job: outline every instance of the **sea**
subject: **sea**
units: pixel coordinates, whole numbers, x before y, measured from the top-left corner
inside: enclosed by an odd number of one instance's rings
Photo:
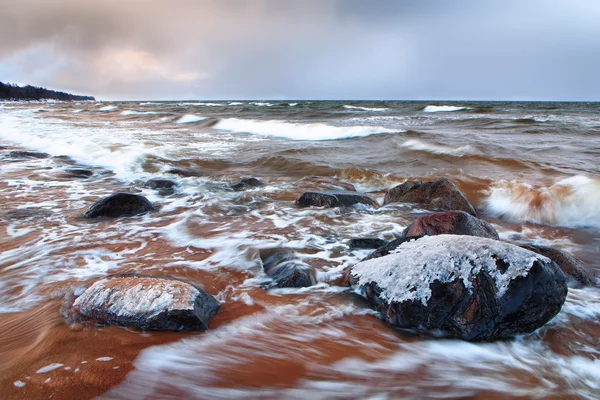
[[[294,201],[305,190],[298,182],[306,176],[335,177],[382,201],[385,191],[409,179],[432,180],[447,177],[467,196],[482,218],[495,226],[502,240],[551,246],[571,252],[596,272],[600,271],[600,103],[515,102],[313,101],[140,101],[132,102],[2,102],[0,110],[0,399],[186,399],[213,398],[390,399],[398,398],[525,399],[591,399],[600,397],[600,288],[571,287],[561,312],[540,330],[505,341],[477,343],[445,339],[424,339],[384,324],[362,298],[331,283],[342,271],[368,255],[370,250],[350,249],[350,238],[394,239],[416,218],[430,212],[415,204],[394,203],[378,208],[297,208]],[[175,277],[197,285],[220,300],[222,306],[206,332],[143,332],[115,326],[96,327],[70,323],[62,318],[59,309],[96,279],[111,274],[128,272]],[[318,284],[308,288],[264,289],[268,280],[261,267],[260,250],[272,248],[290,249],[317,271]],[[82,215],[96,200],[116,192],[142,193],[158,210],[140,216],[86,221]],[[167,195],[144,186],[146,180],[163,177],[177,182],[175,193]],[[230,186],[247,177],[259,178],[265,185],[236,193]],[[16,149],[49,153],[48,158],[14,159],[7,155]],[[166,172],[174,167],[199,170],[203,176],[183,177]],[[74,168],[91,170],[90,177],[72,177],[64,172]]]

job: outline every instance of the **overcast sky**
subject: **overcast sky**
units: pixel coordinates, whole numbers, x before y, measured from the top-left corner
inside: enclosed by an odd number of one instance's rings
[[[0,0],[0,81],[35,85],[95,96],[100,99],[412,99],[600,100],[600,0],[381,0],[177,0]]]

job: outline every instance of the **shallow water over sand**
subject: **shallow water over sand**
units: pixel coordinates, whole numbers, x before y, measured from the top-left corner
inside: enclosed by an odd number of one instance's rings
[[[369,250],[351,250],[346,243],[352,236],[391,239],[425,211],[402,203],[379,208],[297,209],[293,201],[305,190],[295,182],[309,175],[334,176],[382,199],[382,191],[410,178],[431,179],[449,176],[504,239],[534,242],[568,250],[597,270],[600,266],[599,104],[519,103],[301,102],[135,103],[6,103],[0,104],[0,317],[0,393],[2,398],[194,398],[269,397],[302,398],[426,397],[523,398],[594,398],[600,390],[600,290],[596,288],[571,289],[561,313],[542,329],[508,342],[474,344],[451,340],[424,340],[394,330],[379,321],[364,301],[327,283],[343,269],[365,257]],[[126,271],[185,279],[215,296],[223,304],[208,331],[192,333],[141,332],[117,327],[86,327],[65,322],[58,311],[75,293],[99,277]],[[317,269],[319,284],[311,288],[264,290],[258,251],[272,246],[296,249],[303,261]],[[97,221],[82,220],[81,215],[97,199],[117,191],[139,192],[149,198],[159,209],[143,216]],[[178,183],[174,196],[163,196],[143,185],[148,178],[166,177]],[[242,192],[231,191],[228,186],[247,176],[259,177],[267,186]],[[47,152],[51,158],[21,159],[8,157],[10,151],[24,149]],[[205,176],[185,178],[166,173],[172,167],[199,169]],[[92,169],[93,176],[83,179],[63,175],[71,168]]]

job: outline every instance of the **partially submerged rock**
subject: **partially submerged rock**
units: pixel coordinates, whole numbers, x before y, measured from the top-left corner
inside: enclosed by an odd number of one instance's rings
[[[428,182],[422,182],[418,180],[407,181],[389,190],[384,199],[384,204],[395,202],[410,203],[419,204],[432,209],[447,210],[460,210],[477,217],[475,209],[467,199],[448,178],[443,178],[436,181]]]
[[[145,182],[144,186],[151,189],[158,190],[159,194],[165,196],[171,195],[175,193],[175,188],[177,185],[177,183],[173,181],[168,179],[154,178],[149,180]]]
[[[28,151],[10,151],[6,156],[6,157],[16,159],[42,159],[49,158],[50,154],[42,152]]]
[[[248,189],[260,187],[264,186],[264,185],[261,181],[256,178],[243,178],[240,182],[236,184],[231,186],[231,189],[235,191],[243,191]]]
[[[490,239],[470,236],[450,235],[440,235],[427,237],[402,243],[389,255],[361,262],[354,266],[351,271],[356,286],[360,287],[363,294],[381,313],[382,319],[398,327],[424,333],[473,341],[488,341],[506,338],[519,334],[531,332],[545,324],[559,312],[568,292],[565,277],[556,264],[547,258],[514,245]]]
[[[484,237],[492,239],[499,239],[499,235],[492,225],[469,214],[463,211],[447,211],[432,214],[419,218],[409,225],[403,232],[402,236],[418,236],[446,234],[465,235]]]
[[[187,168],[172,168],[166,171],[168,173],[174,174],[185,177],[200,177],[204,176],[203,173],[195,169]]]
[[[352,238],[348,243],[350,249],[375,249],[379,248],[388,244],[388,241],[382,239],[376,238]]]
[[[379,207],[379,203],[373,198],[367,195],[349,192],[305,192],[296,200],[296,204],[300,207],[307,207],[311,206],[322,207],[350,207],[356,204],[364,204],[373,207]]]
[[[298,287],[307,287],[316,284],[316,274],[313,268],[300,260],[300,259],[293,251],[284,249],[273,249],[271,250],[262,250],[261,255],[264,271],[269,277],[273,279],[274,286],[282,288]]]
[[[208,328],[211,320],[218,311],[219,303],[214,297],[198,288],[179,280],[138,275],[114,275],[97,281],[84,291],[72,304],[67,313],[70,318],[81,321],[90,320],[100,324],[108,324],[133,327],[144,330],[204,330]]]
[[[341,190],[354,192],[356,191],[355,186],[347,182],[341,181],[335,178],[330,177],[318,176],[310,176],[299,180],[296,184],[301,187],[311,187],[316,189],[325,190]]]
[[[117,193],[99,200],[95,203],[85,212],[84,217],[87,218],[108,217],[115,218],[123,216],[132,216],[154,210],[152,203],[148,199],[143,196],[129,193]]]
[[[64,171],[60,176],[64,178],[69,178],[86,179],[92,176],[94,173],[92,170],[80,168],[69,168],[65,170]]]
[[[582,261],[565,251],[551,247],[528,244],[529,245],[521,245],[522,248],[529,250],[542,255],[554,261],[566,275],[580,285],[587,286],[596,285],[598,278],[594,271],[590,268]]]

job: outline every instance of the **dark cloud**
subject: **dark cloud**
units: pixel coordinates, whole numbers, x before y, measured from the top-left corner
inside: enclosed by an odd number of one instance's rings
[[[171,98],[239,98],[466,99],[542,99],[599,100],[600,82],[596,77],[600,64],[600,4],[594,0],[548,1],[541,0],[490,2],[460,0],[414,1],[304,0],[223,1],[109,0],[93,2],[70,0],[4,0],[0,7],[0,79],[87,93],[110,99]]]

